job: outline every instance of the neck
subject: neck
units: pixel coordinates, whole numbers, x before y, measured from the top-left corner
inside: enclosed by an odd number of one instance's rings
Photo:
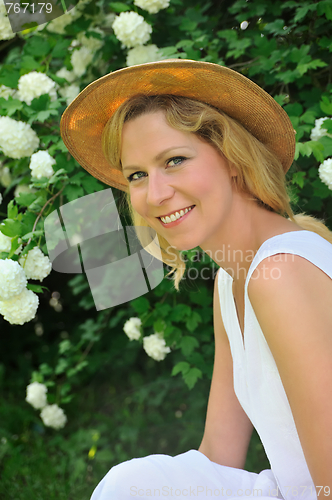
[[[243,288],[249,268],[254,257],[261,245],[268,239],[273,236],[287,232],[301,229],[298,225],[276,213],[270,211],[263,207],[258,205],[257,202],[248,197],[237,195],[238,198],[232,206],[231,213],[218,233],[201,247],[217,265],[223,268],[233,279],[233,288],[239,290]]]

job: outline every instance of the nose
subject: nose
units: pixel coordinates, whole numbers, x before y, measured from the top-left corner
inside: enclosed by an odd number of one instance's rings
[[[159,171],[154,171],[149,174],[147,192],[147,196],[146,200],[149,205],[158,206],[162,205],[164,201],[169,200],[173,196],[174,192],[174,188],[170,184],[170,179],[163,173]]]

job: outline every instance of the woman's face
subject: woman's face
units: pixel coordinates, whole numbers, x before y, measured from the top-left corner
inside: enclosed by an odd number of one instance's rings
[[[142,115],[126,123],[123,129],[121,159],[124,176],[129,180],[131,203],[136,212],[142,216],[153,229],[166,238],[169,244],[180,250],[187,250],[199,246],[205,250],[215,241],[231,211],[233,195],[233,189],[226,159],[209,144],[192,133],[179,131],[169,126],[162,111]]]

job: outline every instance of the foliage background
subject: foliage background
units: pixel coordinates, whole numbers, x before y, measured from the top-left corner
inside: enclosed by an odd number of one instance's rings
[[[35,320],[22,326],[11,325],[0,318],[1,339],[0,366],[0,496],[10,499],[88,499],[96,484],[112,465],[131,458],[153,453],[177,454],[198,447],[202,436],[213,358],[212,305],[213,278],[217,269],[198,251],[185,252],[189,270],[178,294],[167,278],[152,292],[132,302],[104,311],[96,312],[85,276],[53,273],[43,282],[47,289],[39,289],[40,305]],[[1,43],[0,84],[16,89],[19,76],[34,70],[44,72],[62,86],[67,83],[54,74],[63,67],[71,70],[71,44],[81,32],[98,39],[89,29],[101,26],[103,43],[84,74],[75,81],[82,89],[96,78],[126,65],[127,51],[116,38],[111,27],[102,24],[106,14],[127,11],[139,12],[153,28],[151,39],[162,51],[162,57],[177,57],[208,61],[228,66],[243,73],[268,91],[287,111],[297,132],[296,159],[287,176],[294,213],[305,212],[324,219],[331,229],[332,202],[331,191],[318,177],[318,164],[332,155],[332,140],[328,135],[311,142],[310,133],[317,118],[331,115],[332,44],[330,34],[332,15],[332,0],[303,2],[278,0],[267,2],[263,0],[209,1],[172,0],[168,8],[153,15],[137,7],[129,0],[111,3],[101,0],[97,2],[85,1],[81,7],[82,15],[68,24],[62,34],[41,30],[29,30]],[[85,173],[68,154],[59,136],[59,119],[66,106],[64,97],[52,102],[46,94],[27,105],[14,98],[0,98],[1,114],[30,123],[47,149],[56,158],[55,175],[51,180],[32,181],[29,169],[29,158],[13,160],[0,154],[3,203],[0,207],[0,217],[5,220],[7,235],[25,242],[24,252],[37,244],[46,252],[43,230],[43,217],[61,205],[106,187]],[[25,402],[25,389],[31,378],[48,384],[50,401],[62,404],[68,417],[68,424],[62,431],[54,431],[44,427],[36,411]],[[144,335],[162,330],[172,353],[159,363],[147,357],[140,342],[129,342],[122,329],[125,321],[134,315],[142,318]],[[249,470],[258,471],[269,466],[258,438],[253,436],[246,466]],[[13,202],[15,186],[32,183],[36,191],[33,198],[22,195]],[[37,217],[47,200],[61,192],[41,215],[28,249],[26,235],[31,232]],[[204,269],[208,279],[196,278]],[[121,194],[114,192],[120,207]],[[327,130],[331,132],[330,122],[325,122]]]

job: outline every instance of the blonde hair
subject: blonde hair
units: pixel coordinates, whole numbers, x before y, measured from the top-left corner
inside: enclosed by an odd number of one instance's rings
[[[113,167],[122,170],[120,154],[123,125],[138,116],[161,110],[165,113],[167,123],[175,129],[193,133],[212,145],[216,150],[220,152],[237,171],[236,184],[238,189],[252,196],[257,203],[272,211],[287,217],[304,229],[315,232],[332,243],[332,232],[324,225],[323,221],[317,219],[304,213],[294,215],[290,206],[290,201],[285,180],[285,174],[279,159],[262,143],[236,121],[218,109],[199,101],[180,96],[168,95],[158,95],[154,96],[136,95],[123,103],[108,121],[103,131],[102,140],[104,154]],[[131,217],[141,244],[153,255],[160,259],[172,269],[169,274],[173,273],[174,286],[178,290],[180,281],[185,271],[185,265],[178,250],[170,246],[166,239],[158,234],[158,242],[145,228],[149,227],[145,220],[132,207],[128,193],[127,200]]]

